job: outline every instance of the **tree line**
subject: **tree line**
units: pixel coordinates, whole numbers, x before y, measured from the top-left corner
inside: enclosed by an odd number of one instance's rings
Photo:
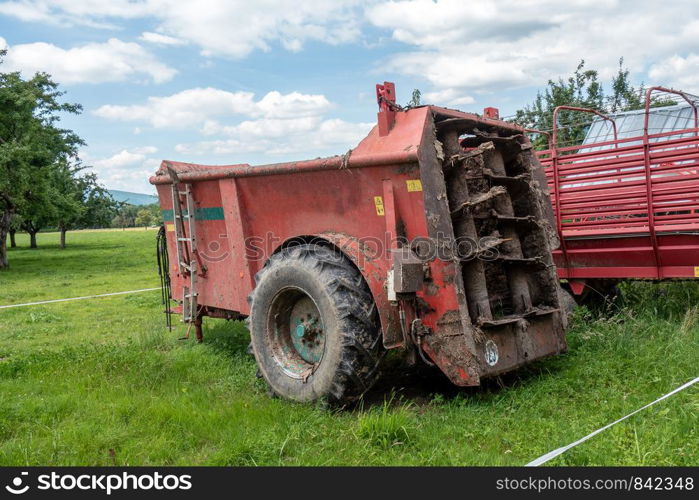
[[[108,227],[122,229],[140,227],[147,228],[163,224],[163,218],[159,203],[155,203],[147,205],[135,205],[124,202],[115,202],[109,202],[109,206],[103,206],[104,213],[96,217],[88,216],[84,218],[86,223],[75,227],[75,229],[91,229]],[[38,248],[35,232],[33,238],[27,229],[27,225],[23,223],[21,215],[16,214],[12,219],[8,235],[10,248],[17,248],[16,233],[24,231],[30,235],[30,248]],[[66,244],[64,231],[57,225],[50,223],[38,229],[44,229],[61,231],[60,247],[65,248]],[[88,200],[86,204],[92,205],[93,201]],[[36,231],[37,228],[31,228]]]
[[[585,68],[585,61],[581,60],[572,75],[565,79],[549,80],[545,89],[538,92],[533,102],[517,111],[511,121],[525,128],[534,129],[550,133],[553,128],[553,112],[556,107],[562,105],[587,108],[606,114],[642,109],[645,104],[645,85],[634,86],[630,80],[629,71],[624,65],[624,59],[620,58],[617,72],[611,81],[609,93],[605,91],[597,70]],[[561,110],[557,122],[557,146],[561,147],[582,143],[594,116],[573,111]],[[533,134],[532,139],[533,146],[537,149],[548,149],[548,138],[543,134]],[[676,104],[675,100],[665,97],[654,96],[651,101],[651,107],[657,107]]]
[[[28,232],[31,248],[37,248],[36,234],[43,228],[54,228],[60,231],[60,248],[66,248],[66,231],[74,229],[116,226],[152,225],[158,222],[159,212],[152,207],[143,208],[116,202],[107,190],[98,184],[97,177],[81,162],[78,151],[85,143],[74,131],[60,127],[60,116],[66,114],[79,114],[82,110],[80,104],[61,102],[64,93],[48,74],[40,72],[28,79],[23,79],[19,72],[0,72],[0,180],[0,270],[8,268],[7,239],[11,247],[17,246],[15,236],[18,231]],[[0,50],[0,65],[6,52]]]
[[[138,206],[125,203],[120,203],[111,221],[111,227],[124,229],[128,227],[148,227],[163,224],[163,217],[159,203]]]

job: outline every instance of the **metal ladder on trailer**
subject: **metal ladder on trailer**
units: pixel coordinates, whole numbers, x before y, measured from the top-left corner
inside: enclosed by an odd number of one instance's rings
[[[168,172],[172,180],[171,188],[173,209],[177,263],[180,274],[189,278],[189,285],[183,287],[182,302],[182,323],[195,323],[197,340],[201,342],[201,318],[199,317],[197,279],[198,274],[196,226],[196,213],[191,184],[182,182],[172,168],[168,167]],[[185,188],[180,192],[180,184]]]

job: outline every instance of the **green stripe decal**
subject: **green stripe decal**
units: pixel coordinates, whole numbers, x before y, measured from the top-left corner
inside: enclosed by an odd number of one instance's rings
[[[208,207],[204,208],[195,208],[195,220],[224,220],[224,214],[223,207]],[[172,209],[168,210],[162,210],[163,219],[166,221],[174,221],[174,214]],[[183,210],[183,214],[187,214],[187,210]]]

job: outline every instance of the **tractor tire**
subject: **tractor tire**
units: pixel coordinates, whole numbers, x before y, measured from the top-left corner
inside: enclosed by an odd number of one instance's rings
[[[379,374],[379,365],[384,353],[377,310],[368,287],[361,274],[344,256],[330,248],[311,244],[302,244],[285,249],[272,256],[256,277],[256,286],[251,296],[250,330],[253,352],[262,376],[268,384],[273,394],[299,402],[321,401],[334,406],[355,402],[373,385]]]

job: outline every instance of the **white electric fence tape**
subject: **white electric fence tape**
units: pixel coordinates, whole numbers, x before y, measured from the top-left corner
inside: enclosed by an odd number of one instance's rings
[[[138,293],[157,290],[161,288],[149,288],[147,289],[143,289],[109,293],[80,297],[57,299],[42,301],[28,303],[5,305],[0,305],[0,309],[29,306],[68,301],[81,300],[103,297]]]
[[[586,441],[596,435],[642,411],[675,394],[699,382],[699,377],[688,382],[648,404],[624,416],[617,420],[598,429],[578,440],[568,445],[561,447],[549,452],[526,464],[526,466],[538,466],[543,464],[564,453],[570,449]],[[6,305],[0,306],[0,309],[29,306],[60,302],[89,299],[110,296],[140,293],[150,291],[159,290],[159,288],[150,288],[93,295],[81,297],[67,298],[27,303]]]
[[[538,466],[543,464],[564,453],[570,449],[586,441],[592,437],[621,422],[638,413],[643,410],[648,408],[665,399],[699,382],[699,376],[672,391],[660,397],[654,401],[603,427],[566,446],[556,449],[541,456],[525,465],[528,466]]]

